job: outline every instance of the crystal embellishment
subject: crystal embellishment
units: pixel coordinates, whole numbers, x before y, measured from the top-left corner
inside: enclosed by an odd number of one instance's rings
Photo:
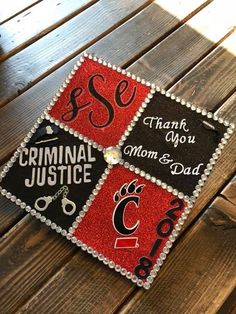
[[[104,157],[105,161],[109,164],[114,165],[119,163],[122,157],[122,154],[119,148],[117,147],[109,147],[104,150]]]

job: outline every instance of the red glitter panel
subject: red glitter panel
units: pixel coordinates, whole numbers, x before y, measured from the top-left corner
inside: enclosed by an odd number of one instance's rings
[[[119,140],[138,109],[141,105],[150,90],[150,88],[104,65],[86,58],[85,59],[49,113],[53,117],[58,120],[101,145],[105,147],[117,145]]]
[[[177,221],[186,205],[184,201],[177,198],[172,194],[151,182],[146,180],[127,169],[121,166],[116,166],[111,171],[93,203],[73,234],[78,238],[78,239],[98,252],[122,267],[144,280],[146,279],[154,265]]]

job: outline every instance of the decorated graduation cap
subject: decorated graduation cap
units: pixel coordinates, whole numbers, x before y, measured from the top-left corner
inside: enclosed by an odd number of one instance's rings
[[[1,193],[31,214],[101,261],[138,285],[148,289],[156,276],[215,163],[233,131],[234,125],[183,100],[130,73],[103,60],[85,53],[80,59],[42,115],[34,125],[1,173]]]

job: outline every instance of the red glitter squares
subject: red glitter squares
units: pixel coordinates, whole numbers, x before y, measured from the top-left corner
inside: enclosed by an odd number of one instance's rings
[[[110,261],[114,262],[114,267],[118,264],[125,273],[133,276],[134,280],[141,280],[145,282],[149,276],[159,256],[167,242],[185,206],[185,202],[172,194],[153,183],[139,176],[122,166],[115,166],[110,172],[101,189],[85,215],[74,232],[74,236],[91,249],[101,254]]]
[[[146,97],[151,88],[133,79],[108,67],[86,57],[78,69],[65,89],[49,113],[53,117],[78,132],[101,145],[105,147],[117,145],[117,144],[128,125]]]

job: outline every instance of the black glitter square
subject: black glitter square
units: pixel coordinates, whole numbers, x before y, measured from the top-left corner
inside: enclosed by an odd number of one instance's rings
[[[219,144],[227,129],[225,125],[217,121],[176,102],[176,101],[159,93],[155,93],[154,96],[141,116],[122,147],[122,152],[124,161],[146,172],[169,185],[188,196],[191,196],[209,161]]]
[[[90,145],[70,134],[49,121],[44,120],[24,148],[15,162],[1,182],[2,187],[51,221],[62,228],[67,230],[72,224],[89,197],[99,180],[107,165],[103,157],[103,153],[94,148]]]

